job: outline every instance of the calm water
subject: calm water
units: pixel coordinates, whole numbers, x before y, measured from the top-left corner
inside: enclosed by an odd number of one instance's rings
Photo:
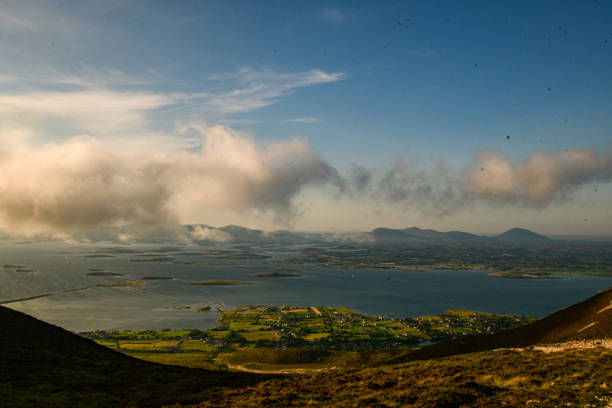
[[[73,331],[87,331],[96,329],[213,328],[218,314],[214,312],[196,312],[195,308],[205,306],[228,308],[249,304],[342,305],[363,313],[407,317],[428,314],[439,314],[450,308],[467,309],[496,313],[515,313],[542,317],[564,307],[585,299],[612,285],[612,277],[564,277],[541,280],[488,278],[486,271],[436,271],[342,270],[313,265],[296,265],[306,270],[303,277],[265,278],[249,277],[250,273],[265,272],[266,260],[219,259],[214,257],[187,253],[219,249],[233,249],[228,245],[194,246],[183,247],[182,252],[157,252],[163,245],[133,245],[122,247],[137,252],[132,254],[116,254],[107,258],[90,258],[85,256],[114,245],[82,245],[51,243],[27,244],[0,240],[0,264],[22,264],[35,272],[17,272],[13,269],[0,267],[0,302],[51,293],[44,297],[5,305]],[[117,280],[138,279],[148,275],[169,276],[173,280],[148,280],[145,287],[100,287],[94,285]],[[168,254],[178,260],[223,263],[227,265],[190,265],[129,261],[148,256],[163,256]],[[264,284],[232,286],[196,286],[188,283],[208,279],[259,280]],[[275,259],[298,255],[301,247],[255,248]],[[90,267],[125,274],[119,277],[86,276]],[[173,310],[173,306],[189,305],[191,309]]]

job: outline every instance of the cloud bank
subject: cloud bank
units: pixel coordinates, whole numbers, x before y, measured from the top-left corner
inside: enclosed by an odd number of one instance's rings
[[[256,143],[252,135],[224,126],[206,126],[196,113],[228,122],[233,113],[250,111],[273,104],[302,87],[341,81],[345,74],[314,70],[286,73],[250,68],[209,78],[223,89],[216,92],[164,93],[143,90],[138,87],[149,84],[149,79],[133,79],[119,71],[110,70],[92,71],[85,75],[33,78],[0,76],[5,91],[0,94],[0,225],[22,234],[77,235],[87,230],[119,229],[122,239],[128,239],[133,232],[176,227],[181,221],[215,223],[214,213],[239,214],[241,218],[257,216],[284,226],[291,225],[302,210],[298,199],[306,188],[334,186],[338,205],[351,200],[379,210],[380,204],[414,209],[428,216],[449,216],[476,203],[485,203],[496,207],[515,206],[541,209],[556,201],[567,199],[574,190],[588,183],[609,182],[612,177],[612,155],[591,149],[573,149],[562,152],[534,153],[521,163],[514,163],[500,152],[483,151],[464,169],[453,169],[440,162],[426,170],[403,158],[386,168],[373,169],[357,165],[349,174],[341,175],[300,139],[263,145]],[[193,239],[223,241],[231,238],[202,227],[194,232]],[[316,123],[320,118],[305,117],[284,120],[299,123]],[[330,194],[330,189],[320,188],[319,195]]]
[[[37,149],[22,147],[0,150],[0,222],[14,231],[33,234],[48,231],[73,232],[95,227],[112,227],[119,228],[129,225],[155,226],[176,225],[180,220],[180,214],[187,208],[217,209],[240,212],[254,211],[269,214],[282,223],[289,223],[295,213],[294,198],[305,186],[329,183],[341,186],[341,180],[335,170],[310,149],[306,142],[299,140],[270,144],[264,147],[257,146],[251,136],[226,127],[193,127],[202,137],[202,147],[197,151],[138,153],[133,150],[122,151],[121,146],[111,145],[92,137],[77,137],[61,143],[49,144]],[[197,232],[204,237],[207,231]]]
[[[584,184],[595,182],[610,182],[612,175],[612,154],[601,154],[594,149],[587,148],[583,149],[571,149],[561,152],[535,153],[522,163],[514,166],[502,153],[486,151],[481,153],[478,157],[476,166],[468,171],[465,190],[469,195],[484,200],[542,208],[556,199],[563,198],[574,189]]]
[[[612,154],[599,152],[594,149],[571,149],[561,152],[533,153],[523,163],[513,164],[506,155],[493,151],[483,151],[477,156],[472,165],[461,171],[453,171],[442,163],[438,163],[432,171],[420,171],[414,166],[402,159],[398,159],[393,166],[383,171],[377,171],[359,166],[354,167],[349,178],[353,195],[366,196],[376,201],[419,210],[425,215],[434,216],[445,216],[453,214],[465,207],[479,202],[496,206],[519,206],[537,209],[542,209],[554,202],[566,199],[571,192],[583,185],[596,182],[610,182],[612,178]]]
[[[257,144],[252,135],[223,126],[208,127],[192,125],[189,129],[201,136],[201,147],[195,150],[169,151],[165,149],[140,151],[93,137],[75,137],[63,142],[49,143],[39,148],[20,146],[0,149],[0,224],[19,234],[34,235],[81,234],[85,231],[108,228],[121,230],[124,237],[137,230],[174,229],[183,221],[182,215],[211,211],[268,217],[280,225],[290,225],[299,214],[298,196],[307,187],[334,186],[341,196],[419,210],[428,216],[448,216],[478,201],[498,206],[521,206],[541,209],[557,200],[565,199],[575,189],[591,182],[609,182],[612,177],[612,156],[592,149],[575,149],[562,152],[534,153],[522,163],[515,164],[499,152],[484,151],[478,155],[473,165],[462,171],[453,171],[440,162],[433,171],[416,171],[415,166],[401,159],[384,172],[357,166],[345,178],[313,151],[305,141],[297,139],[263,145]],[[201,226],[192,232],[192,239],[224,242],[231,239],[231,235]]]

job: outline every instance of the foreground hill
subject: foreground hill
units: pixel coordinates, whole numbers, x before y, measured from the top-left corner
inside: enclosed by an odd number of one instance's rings
[[[562,310],[538,322],[497,335],[483,336],[432,346],[392,359],[366,358],[361,366],[344,364],[340,359],[331,369],[312,375],[269,376],[222,371],[210,371],[160,365],[134,359],[97,345],[91,341],[18,312],[0,306],[0,406],[5,407],[153,407],[166,406],[229,407],[457,407],[531,406],[608,407],[612,405],[612,351],[609,339],[612,333],[612,290],[606,290],[585,301]],[[536,348],[489,350],[504,346],[519,347],[570,340],[590,340],[589,348],[549,351]]]
[[[158,407],[166,403],[181,401],[185,402],[202,400],[208,396],[213,387],[230,385],[234,386],[251,385],[267,377],[246,374],[210,371],[155,364],[132,358],[98,345],[94,342],[80,337],[58,327],[48,324],[16,311],[0,306],[0,406],[5,407],[117,407],[121,406]]]
[[[530,350],[521,351],[505,350],[486,352],[457,356],[436,360],[421,361],[356,370],[331,370],[321,374],[305,376],[288,376],[263,382],[254,387],[239,387],[217,394],[193,407],[204,408],[307,407],[366,407],[387,408],[396,407],[435,408],[550,407],[602,408],[612,406],[612,394],[610,390],[612,382],[612,351],[604,348],[595,348],[552,353]],[[184,407],[175,403],[174,408]]]
[[[456,354],[482,351],[506,347],[524,347],[546,343],[558,343],[576,340],[588,340],[606,338],[612,338],[612,287],[584,301],[561,310],[545,318],[536,321],[530,324],[496,334],[472,336],[459,339],[422,348],[405,356],[405,360],[427,359],[448,356]]]
[[[322,407],[496,407],[608,407],[612,406],[612,299],[612,288],[585,301],[560,311],[542,320],[498,335],[478,336],[427,347],[402,357],[388,360],[373,367],[358,369],[334,369],[317,375],[285,377],[264,382],[252,388],[238,388],[219,394],[194,406],[200,408],[258,407],[262,406],[293,407],[311,406]],[[562,344],[558,347],[526,347],[542,343],[553,343],[575,341],[571,344]],[[175,403],[174,408],[184,407]]]

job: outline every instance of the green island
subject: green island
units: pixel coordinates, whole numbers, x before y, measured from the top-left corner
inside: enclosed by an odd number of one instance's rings
[[[139,358],[160,363],[183,365],[191,367],[218,368],[225,367],[243,369],[273,370],[284,369],[317,369],[328,366],[339,359],[356,361],[373,350],[395,353],[430,342],[437,342],[475,334],[493,333],[531,323],[535,318],[516,315],[497,315],[470,311],[450,310],[445,315],[398,319],[356,313],[345,307],[316,306],[257,306],[251,305],[221,312],[215,328],[208,330],[137,330],[95,331],[81,334],[100,344]],[[177,310],[190,309],[186,304],[173,308]],[[208,306],[195,310],[200,311],[211,311]]]
[[[258,284],[263,282],[255,281],[233,280],[205,280],[207,281],[192,282],[191,285],[237,285],[254,284]]]
[[[145,280],[170,280],[174,279],[172,277],[162,276],[156,276],[150,275],[148,276],[144,276],[140,279]]]

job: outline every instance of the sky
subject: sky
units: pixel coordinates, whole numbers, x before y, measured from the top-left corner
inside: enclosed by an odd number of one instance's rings
[[[215,226],[238,224],[253,228],[311,231],[364,231],[380,226],[400,228],[411,226],[496,234],[516,225],[547,234],[610,235],[612,221],[612,1],[323,2],[171,1],[0,1],[0,225],[17,234],[68,234],[103,227],[200,223]]]

